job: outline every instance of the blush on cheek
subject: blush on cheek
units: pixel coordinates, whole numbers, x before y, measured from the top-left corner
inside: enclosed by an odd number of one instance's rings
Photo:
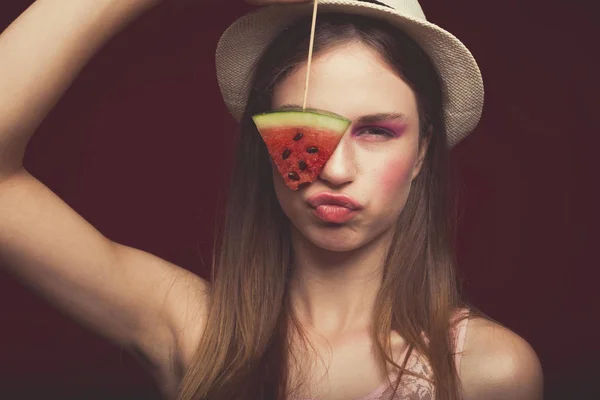
[[[399,160],[392,163],[387,163],[384,170],[381,175],[380,182],[382,189],[387,193],[391,193],[396,192],[410,185],[412,177],[412,169],[408,160]]]

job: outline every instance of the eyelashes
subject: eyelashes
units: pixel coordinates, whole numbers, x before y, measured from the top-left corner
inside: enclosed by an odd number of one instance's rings
[[[372,136],[382,136],[391,138],[395,138],[397,136],[396,133],[388,129],[380,127],[362,127],[358,129],[357,128],[355,135],[358,136],[362,136],[366,134]]]

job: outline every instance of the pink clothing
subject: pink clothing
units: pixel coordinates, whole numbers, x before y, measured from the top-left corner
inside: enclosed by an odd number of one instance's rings
[[[435,389],[432,383],[422,378],[404,374],[395,396],[392,398],[393,389],[387,380],[375,390],[369,394],[360,398],[351,400],[435,400]],[[468,317],[459,322],[455,329],[452,333],[456,344],[455,362],[458,370],[460,366],[461,357],[463,352],[467,326],[468,322]],[[432,372],[429,364],[426,359],[413,350],[413,351],[407,362],[406,368],[411,371],[432,378]],[[395,372],[390,374],[390,381],[395,384]],[[468,311],[462,309],[457,315],[457,317]],[[399,358],[403,361],[407,350]],[[318,400],[316,399],[302,399],[305,400]]]

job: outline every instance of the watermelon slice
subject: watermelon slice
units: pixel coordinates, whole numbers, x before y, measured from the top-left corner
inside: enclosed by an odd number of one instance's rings
[[[288,187],[293,190],[297,190],[300,184],[313,182],[321,172],[325,164],[331,156],[351,122],[347,119],[338,115],[321,111],[289,111],[285,110],[254,115],[253,119],[271,157]]]

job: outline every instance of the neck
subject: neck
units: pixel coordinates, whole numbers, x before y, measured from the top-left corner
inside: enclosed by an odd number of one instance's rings
[[[371,326],[374,303],[381,285],[385,255],[389,244],[390,234],[383,234],[361,247],[351,251],[339,252],[322,249],[312,244],[299,232],[292,228],[292,244],[294,251],[294,265],[290,288],[290,296],[293,308],[301,323],[310,330],[315,330],[321,334],[332,337],[350,333],[363,331]]]

